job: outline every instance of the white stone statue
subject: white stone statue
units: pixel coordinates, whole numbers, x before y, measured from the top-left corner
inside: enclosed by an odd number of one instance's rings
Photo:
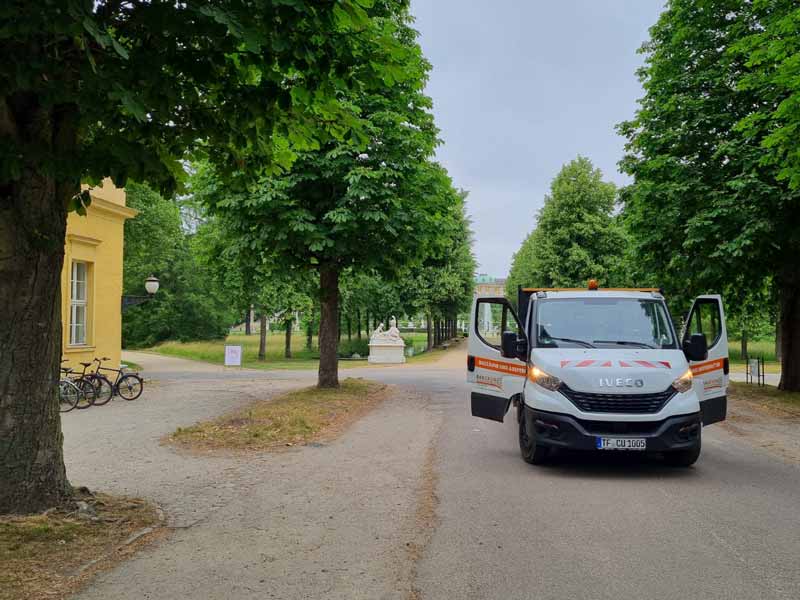
[[[401,363],[405,362],[405,357],[404,352],[405,344],[400,334],[395,317],[392,317],[389,322],[389,329],[384,332],[384,324],[380,323],[370,337],[369,346],[370,350],[369,363]]]
[[[388,345],[386,344],[405,346],[400,334],[395,317],[392,317],[389,322],[390,328],[384,332],[384,325],[382,321],[372,334],[370,338],[370,344],[375,344]]]

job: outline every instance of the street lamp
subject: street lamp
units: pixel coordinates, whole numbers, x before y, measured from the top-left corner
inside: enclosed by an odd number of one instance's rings
[[[145,288],[147,293],[151,296],[155,295],[159,288],[159,281],[156,277],[151,274],[148,278],[145,279]]]
[[[160,283],[158,279],[151,274],[150,276],[145,279],[144,286],[148,296],[122,296],[122,301],[121,305],[122,311],[124,311],[131,307],[144,303],[152,299],[158,290]]]

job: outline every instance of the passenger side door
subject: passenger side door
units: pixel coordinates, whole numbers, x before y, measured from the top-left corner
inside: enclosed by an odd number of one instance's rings
[[[683,340],[687,340],[693,334],[701,333],[705,336],[709,355],[703,360],[689,361],[693,376],[695,390],[699,399],[704,426],[724,420],[727,412],[727,390],[729,379],[729,367],[728,344],[724,312],[720,295],[702,295],[695,299],[684,328]]]
[[[500,297],[477,297],[473,303],[468,346],[468,368],[467,379],[471,386],[471,408],[473,416],[502,422],[513,397],[522,393],[527,373],[527,362],[517,358],[503,357],[501,351],[501,340],[504,332],[513,332],[519,336],[523,336],[523,330],[516,314],[508,300]]]

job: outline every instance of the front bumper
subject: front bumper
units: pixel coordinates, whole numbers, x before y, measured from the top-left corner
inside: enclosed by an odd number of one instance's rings
[[[700,413],[676,416],[657,421],[596,421],[577,418],[563,414],[536,410],[523,405],[523,416],[526,420],[527,431],[533,433],[536,444],[552,447],[585,450],[595,450],[598,437],[619,437],[642,438],[647,439],[647,450],[656,452],[689,449],[694,447],[700,442],[701,417]]]

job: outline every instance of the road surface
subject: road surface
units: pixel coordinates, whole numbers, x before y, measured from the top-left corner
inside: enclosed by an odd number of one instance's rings
[[[66,453],[71,480],[95,488],[153,498],[164,507],[176,532],[168,539],[96,579],[79,598],[237,598],[614,599],[625,598],[800,599],[800,452],[760,442],[774,434],[763,423],[756,443],[748,436],[749,416],[743,412],[731,425],[706,428],[703,454],[694,468],[678,470],[635,456],[567,457],[547,467],[530,467],[519,458],[513,417],[500,424],[470,417],[462,351],[454,349],[440,363],[346,370],[344,376],[364,376],[396,385],[396,395],[329,445],[247,457],[184,455],[157,442],[175,428],[313,380],[313,372],[227,371],[208,365],[141,354],[130,358],[145,366],[154,383],[139,404],[115,401],[108,406],[64,415]],[[800,429],[799,422],[780,432],[784,440]]]

